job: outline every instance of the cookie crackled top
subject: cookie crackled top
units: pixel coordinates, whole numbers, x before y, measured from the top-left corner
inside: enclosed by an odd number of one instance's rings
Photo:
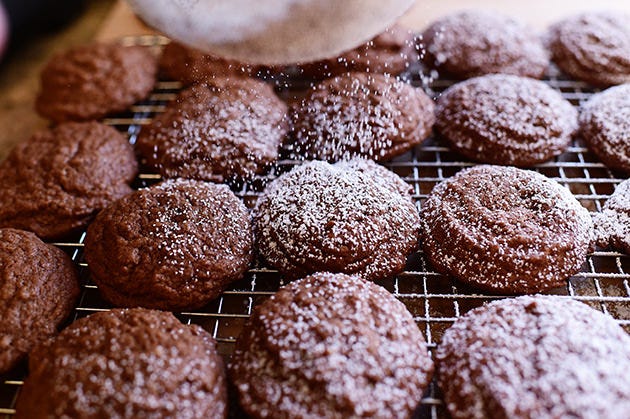
[[[511,167],[482,165],[463,170],[434,188],[421,210],[423,246],[428,259],[438,271],[449,274],[462,281],[490,291],[515,294],[537,292],[563,284],[565,279],[578,272],[587,255],[593,235],[593,223],[589,213],[573,196],[568,189],[538,173]]]
[[[182,91],[167,107],[165,112],[155,117],[152,122],[141,130],[135,148],[151,169],[156,170],[166,178],[185,178],[221,182],[237,179],[246,180],[262,172],[277,159],[279,146],[286,132],[286,106],[275,94],[271,85],[251,78],[217,77]]]
[[[480,162],[524,167],[543,162],[561,153],[565,150],[577,128],[577,112],[569,102],[563,98],[561,94],[542,81],[511,75],[494,74],[474,78],[452,85],[439,98],[436,108],[436,130],[440,135],[453,149],[466,157]]]
[[[409,186],[396,175],[383,167],[366,160],[353,160],[332,165],[321,161],[312,161],[296,167],[271,183],[260,197],[253,212],[254,226],[260,253],[268,263],[287,277],[295,278],[319,271],[326,271],[359,274],[368,279],[386,278],[403,270],[407,256],[418,246],[419,219],[418,212],[409,194]]]
[[[132,309],[116,309],[96,313],[74,322],[56,338],[37,347],[29,363],[30,374],[26,379],[16,404],[16,419],[45,418],[149,418],[224,419],[227,415],[227,394],[223,362],[216,349],[216,343],[210,334],[198,325],[184,325],[170,313],[136,308]]]
[[[410,418],[420,401],[433,372],[433,365],[422,335],[405,306],[386,290],[359,277],[342,274],[318,273],[291,283],[256,308],[238,339],[229,370],[231,378],[237,389],[241,405],[254,418],[303,418],[308,417],[347,418]]]
[[[253,240],[249,213],[244,205],[227,186],[192,180],[178,179],[166,181],[148,188],[139,190],[114,203],[102,211],[88,229],[85,242],[85,255],[92,276],[104,298],[115,305],[126,307],[143,307],[167,310],[178,310],[199,308],[217,296],[233,281],[240,279],[248,268],[252,258]]]
[[[581,136],[588,146],[601,160],[606,166],[630,174],[630,83],[621,85],[612,87],[602,92],[593,95],[581,108],[579,119]]]
[[[591,418],[626,418],[630,409],[630,399],[628,391],[630,387],[630,337],[614,319],[579,302],[564,297],[539,295],[499,300],[470,311],[445,332],[436,352],[438,367],[438,381],[443,391],[447,407],[453,418],[480,419],[490,417],[515,418],[553,418],[568,417]]]

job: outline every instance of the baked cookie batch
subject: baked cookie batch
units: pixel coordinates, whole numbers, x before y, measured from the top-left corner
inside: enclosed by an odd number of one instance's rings
[[[0,371],[9,371],[29,354],[29,374],[17,400],[16,417],[228,417],[228,380],[243,410],[254,418],[347,417],[411,418],[435,374],[453,418],[516,417],[624,417],[630,410],[630,336],[610,317],[564,297],[533,295],[499,300],[464,314],[446,332],[432,357],[410,311],[391,294],[371,281],[391,278],[403,271],[408,257],[421,246],[432,268],[475,289],[500,294],[534,294],[558,287],[580,270],[594,244],[630,253],[630,180],[622,182],[600,212],[592,216],[565,187],[527,168],[562,154],[573,138],[579,137],[612,170],[625,178],[630,171],[630,16],[606,13],[575,16],[554,24],[543,38],[513,18],[490,12],[468,11],[447,16],[428,27],[419,38],[397,26],[335,59],[280,68],[255,66],[204,54],[175,43],[166,45],[159,60],[145,48],[98,44],[81,46],[53,58],[43,72],[36,110],[55,124],[16,147],[0,166]],[[257,256],[290,282],[252,310],[226,368],[210,333],[195,325],[184,325],[170,313],[202,308],[245,274]],[[409,184],[374,161],[387,161],[404,154],[429,137],[434,129],[438,138],[463,157],[479,163],[438,184],[419,207]],[[94,120],[123,111],[150,94],[158,73],[186,86],[140,133],[132,146],[120,132]],[[91,315],[63,328],[80,294],[80,281],[75,265],[65,253],[41,240],[60,240],[87,228],[84,252],[90,274],[103,298],[117,308]],[[569,76],[603,88],[578,110],[542,81],[551,60]],[[435,100],[396,77],[421,60],[426,67],[461,80]],[[302,162],[269,182],[250,211],[230,188],[268,172],[281,156]],[[312,80],[312,87],[290,103],[279,99],[267,77],[275,81]],[[131,186],[140,167],[161,174],[161,183],[135,191]]]

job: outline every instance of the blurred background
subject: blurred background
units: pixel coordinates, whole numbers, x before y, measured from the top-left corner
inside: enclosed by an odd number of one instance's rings
[[[11,147],[47,124],[33,112],[33,101],[38,87],[40,71],[52,54],[72,46],[88,42],[94,39],[111,40],[126,35],[138,35],[152,32],[135,18],[123,0],[0,0],[0,160],[4,158]],[[417,0],[416,5],[402,19],[402,23],[413,29],[420,30],[437,17],[463,9],[477,8],[492,9],[514,16],[531,24],[538,30],[542,30],[550,23],[562,17],[579,11],[612,9],[630,11],[630,0],[555,0],[530,0],[526,2],[519,0]]]

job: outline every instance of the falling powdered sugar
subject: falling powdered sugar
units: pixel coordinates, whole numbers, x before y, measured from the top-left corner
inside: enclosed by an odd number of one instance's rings
[[[363,157],[379,161],[386,160],[407,151],[429,136],[434,122],[434,106],[432,100],[421,90],[393,78],[378,74],[356,73],[350,73],[325,81],[314,87],[301,102],[294,104],[290,110],[290,116],[293,126],[285,146],[295,158],[306,159],[319,159],[331,161],[346,160],[356,157]]]

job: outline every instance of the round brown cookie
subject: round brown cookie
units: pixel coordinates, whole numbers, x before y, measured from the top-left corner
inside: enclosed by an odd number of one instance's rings
[[[452,148],[468,158],[487,163],[507,165],[528,166],[542,162],[562,153],[566,148],[577,128],[577,112],[568,101],[564,100],[560,93],[541,81],[510,75],[487,75],[468,80],[454,85],[445,91],[439,99],[436,108],[436,129]]]
[[[32,233],[13,229],[0,229],[0,318],[0,374],[6,372],[12,368],[38,343],[56,334],[59,326],[69,315],[79,294],[78,277],[71,259],[60,249],[44,243]]]
[[[277,159],[279,147],[286,133],[286,106],[275,94],[271,86],[253,79],[217,78],[209,84],[194,86],[180,93],[164,112],[154,118],[151,124],[142,128],[136,144],[137,150],[151,168],[158,171],[165,177],[181,177],[220,182],[232,179],[248,179],[262,172]]]
[[[359,417],[402,418],[410,417],[419,403],[432,375],[433,365],[422,335],[406,307],[384,289],[359,277],[340,274],[318,273],[287,285],[255,309],[237,341],[229,369],[231,381],[236,385],[242,407],[255,418],[281,418],[314,417],[338,418]]]
[[[566,188],[540,174],[511,167],[493,166],[478,166],[461,171],[434,188],[421,210],[423,246],[426,256],[438,271],[451,275],[461,281],[489,291],[513,294],[537,292],[563,284],[566,278],[578,272],[587,255],[593,233],[593,224],[589,214]]]
[[[231,282],[242,278],[252,259],[252,231],[249,213],[245,206],[226,186],[198,181],[181,179],[167,181],[152,187],[140,190],[117,201],[102,211],[88,228],[85,244],[85,254],[91,274],[104,298],[116,306],[134,307],[139,306],[173,311],[199,308],[218,296]]]
[[[171,42],[164,47],[159,62],[159,67],[164,76],[181,82],[186,85],[193,84],[210,80],[216,77],[235,76],[250,76],[257,71],[253,66],[233,60],[226,59],[205,53],[185,46],[176,42]]]
[[[601,213],[596,214],[594,218],[595,224],[595,234],[597,244],[602,247],[613,247],[630,255],[630,180],[625,180],[616,187],[615,191],[605,203]]]
[[[494,73],[510,74],[542,79],[549,64],[549,58],[541,40],[532,28],[508,16],[489,11],[472,10],[452,14],[437,20],[424,31],[422,38],[426,53],[425,64],[459,78],[467,78]]]
[[[286,278],[295,279],[317,271],[341,272],[351,274],[358,274],[368,279],[374,280],[393,276],[404,269],[407,256],[418,247],[419,221],[418,212],[410,196],[401,192],[409,188],[400,178],[374,163],[359,160],[332,165],[319,161],[312,161],[297,167],[273,181],[258,199],[254,212],[254,226],[260,253],[270,265],[278,269]]]
[[[630,83],[610,88],[603,92],[594,95],[582,106],[579,118],[581,136],[590,148],[608,167],[630,173]]]
[[[361,72],[397,75],[405,71],[410,64],[418,60],[418,56],[414,34],[409,30],[398,25],[394,25],[364,44],[359,46],[336,57],[309,63],[297,64],[297,72],[302,76],[317,79],[323,79],[343,74],[347,72]]]
[[[293,129],[284,147],[296,158],[317,159],[333,161],[362,157],[383,161],[406,152],[430,135],[435,118],[433,102],[422,90],[392,78],[378,74],[356,73],[348,73],[318,84],[301,102],[294,104],[289,111]]]
[[[630,387],[630,338],[614,319],[579,302],[555,296],[525,296],[520,298],[500,300],[470,311],[445,332],[437,350],[438,376],[448,410],[453,418],[480,418],[494,417],[517,418],[552,418],[571,417],[594,418],[623,418],[630,410],[630,399],[627,392]]]
[[[135,177],[138,170],[132,147],[124,136],[113,128],[96,122],[75,123],[70,122],[61,124],[54,128],[36,133],[28,141],[18,144],[0,165],[0,227],[11,227],[32,231],[44,239],[59,238],[86,226],[96,213],[111,202],[131,192],[129,184]]]
[[[547,43],[552,54],[552,59],[564,73],[579,80],[583,80],[597,86],[607,86],[630,82],[630,15],[616,12],[590,12],[582,14],[575,15],[558,22],[550,27],[547,36]]]
[[[108,114],[123,111],[139,100],[144,99],[151,91],[156,81],[157,61],[146,47],[126,47],[116,44],[95,43],[74,48],[53,57],[43,70],[41,76],[41,88],[36,101],[36,109],[39,114],[56,122],[98,119]]]
[[[99,313],[76,321],[62,332],[52,341],[37,347],[30,358],[29,367],[30,373],[18,398],[15,418],[56,417],[70,417],[135,418],[139,417],[222,418],[227,417],[227,395],[223,362],[216,350],[215,342],[210,334],[197,325],[183,325],[170,313],[141,309],[118,309]]]

